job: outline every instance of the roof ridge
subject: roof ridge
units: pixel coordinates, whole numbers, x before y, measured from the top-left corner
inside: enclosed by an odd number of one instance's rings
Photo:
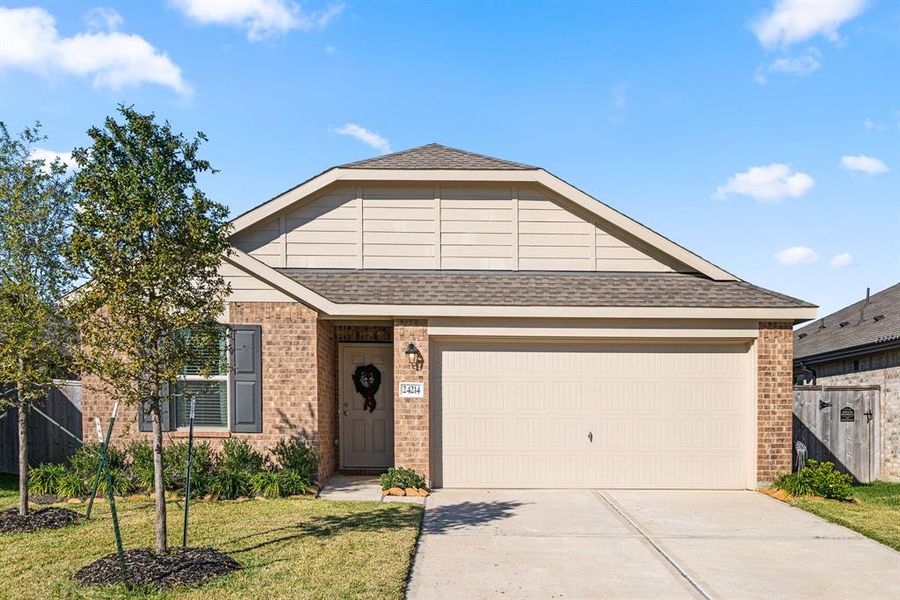
[[[347,168],[376,167],[385,162],[390,162],[409,155],[431,150],[437,153],[444,152],[488,162],[494,164],[488,165],[463,167],[457,166],[429,167],[434,168],[502,169],[504,167],[517,170],[538,170],[538,167],[491,156],[436,143],[430,143],[412,148],[338,165],[338,168]],[[426,156],[434,162],[435,156]],[[393,168],[410,168],[402,166],[394,166]]]

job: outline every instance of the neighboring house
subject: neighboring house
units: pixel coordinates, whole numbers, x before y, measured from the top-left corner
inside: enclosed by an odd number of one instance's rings
[[[879,437],[877,449],[880,455],[880,479],[900,480],[900,283],[897,284],[794,331],[794,370],[796,383],[800,385],[843,386],[878,386],[880,399],[878,405],[880,416],[877,426]]]
[[[303,435],[321,455],[319,476],[405,465],[425,474],[433,485],[452,487],[560,487],[751,488],[791,468],[792,326],[815,317],[815,306],[747,283],[541,169],[434,144],[332,168],[233,220],[233,254],[224,260],[221,273],[231,282],[232,294],[224,320],[233,330],[231,364],[211,385],[199,380],[181,384],[208,391],[200,397],[201,438],[239,437],[265,449],[284,436]],[[86,428],[96,415],[108,417],[110,398],[85,390]],[[184,438],[185,408],[178,400],[169,412],[172,438]],[[143,427],[134,411],[123,414],[117,436],[133,439]]]

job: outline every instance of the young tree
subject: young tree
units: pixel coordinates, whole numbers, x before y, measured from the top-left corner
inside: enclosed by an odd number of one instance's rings
[[[196,175],[212,170],[208,162],[198,157],[199,146],[207,138],[200,132],[192,141],[171,129],[169,123],[157,123],[153,114],[141,114],[130,107],[119,106],[122,123],[111,117],[87,132],[93,145],[73,151],[79,168],[74,185],[81,196],[68,253],[73,263],[85,272],[90,281],[78,291],[68,308],[82,335],[77,360],[84,371],[94,374],[116,398],[152,414],[152,444],[154,456],[156,511],[156,552],[167,552],[161,404],[167,400],[169,383],[176,381],[187,365],[208,360],[201,347],[219,332],[215,319],[222,313],[229,288],[217,271],[223,254],[228,251],[226,207],[209,199],[198,187]]]
[[[71,272],[62,256],[62,250],[67,241],[73,203],[71,179],[59,158],[52,162],[32,158],[32,147],[42,140],[39,124],[25,130],[17,137],[12,137],[4,124],[0,121],[0,411],[14,405],[18,412],[19,460],[19,514],[28,515],[28,457],[27,418],[32,406],[46,397],[65,362],[71,334],[58,309],[58,303],[72,280]]]

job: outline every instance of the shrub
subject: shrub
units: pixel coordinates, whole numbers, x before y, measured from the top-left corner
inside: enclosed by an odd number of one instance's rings
[[[85,444],[76,451],[69,459],[71,468],[59,483],[59,496],[83,497],[89,494],[98,469],[100,454],[100,446],[96,444]],[[130,470],[126,464],[126,454],[120,449],[110,445],[107,450],[107,456],[113,487],[114,494],[123,495],[131,491],[134,487]],[[97,496],[106,495],[106,486],[105,477],[101,476],[98,485]]]
[[[188,442],[179,442],[164,449],[164,482],[167,490],[177,492],[183,496],[186,486],[188,451]],[[191,484],[192,495],[202,495],[206,490],[213,472],[214,460],[214,454],[208,442],[194,443],[193,450]]]
[[[252,489],[254,495],[260,495],[269,498],[283,497],[293,494],[305,493],[309,486],[308,480],[293,470],[283,470],[269,470],[260,472],[252,476]]]
[[[131,474],[137,488],[148,493],[153,491],[154,487],[154,470],[153,451],[151,445],[145,441],[135,441],[130,444],[126,450],[131,462],[130,466]]]
[[[40,495],[49,495],[58,496],[60,480],[68,473],[67,468],[63,465],[52,463],[46,463],[29,470],[29,479],[28,484],[31,492]]]
[[[278,473],[282,495],[301,494],[306,492],[309,488],[310,484],[310,480],[293,470],[283,470]]]
[[[412,487],[415,488],[422,488],[426,487],[425,478],[413,470],[401,467],[393,467],[388,469],[386,473],[382,474],[380,478],[382,489],[388,489],[393,487],[404,488]]]
[[[224,471],[237,472],[243,472],[249,475],[255,474],[263,470],[266,463],[266,459],[261,453],[254,451],[247,441],[230,438],[224,441],[220,455],[218,467],[220,472]]]
[[[783,490],[793,496],[818,496],[830,499],[843,500],[849,500],[852,496],[852,476],[836,471],[832,462],[821,463],[811,458],[805,467],[796,473],[782,475],[773,483],[773,487]]]
[[[58,483],[57,494],[60,497],[86,497],[90,492],[90,487],[91,483],[87,482],[75,473],[70,471],[61,477]]]
[[[277,463],[286,471],[292,471],[302,478],[307,482],[307,487],[313,480],[316,474],[316,467],[318,463],[318,457],[314,449],[299,438],[280,439],[272,451]]]
[[[99,464],[100,448],[99,444],[85,444],[78,449],[69,459],[71,470],[82,478],[92,481],[96,473]],[[126,457],[124,452],[120,449],[113,446],[107,448],[107,458],[110,468],[121,470],[125,469],[126,465]]]
[[[249,496],[253,489],[252,477],[249,473],[242,471],[223,470],[215,474],[209,482],[208,491],[223,498],[232,499],[241,496]]]
[[[179,442],[163,448],[163,478],[164,490],[175,491],[183,495],[185,491],[187,470],[187,442]],[[128,445],[127,452],[131,460],[131,473],[138,487],[147,492],[154,491],[154,466],[152,446],[147,441],[138,441]],[[209,442],[194,443],[191,486],[192,495],[206,493],[213,472],[214,464],[214,454]]]

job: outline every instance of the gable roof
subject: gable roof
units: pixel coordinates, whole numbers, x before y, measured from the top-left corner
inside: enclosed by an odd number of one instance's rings
[[[715,281],[699,275],[676,273],[520,271],[381,270],[291,269],[280,268],[276,270],[332,302],[339,304],[407,304],[412,297],[417,304],[456,306],[537,306],[757,308],[811,308],[812,304],[740,281]]]
[[[794,332],[794,359],[802,359],[846,349],[880,345],[900,341],[900,283],[870,296],[868,301],[863,299],[801,328]]]
[[[427,145],[380,156],[340,165],[339,168],[355,169],[408,169],[419,170],[423,169],[446,170],[536,170],[536,167],[432,143]]]
[[[636,239],[690,269],[716,280],[739,280],[735,276],[557,177],[542,169],[432,144],[418,148],[347,165],[334,167],[292,188],[231,220],[232,236],[288,208],[310,198],[328,186],[336,183],[389,182],[494,182],[521,183],[540,186],[565,202],[571,203],[597,217],[613,229]],[[447,168],[449,163],[437,161],[436,156],[451,157],[462,165],[465,160],[468,167]],[[418,165],[406,168],[397,167],[405,160]],[[372,162],[389,159],[393,162],[382,162],[380,166],[372,166]]]

